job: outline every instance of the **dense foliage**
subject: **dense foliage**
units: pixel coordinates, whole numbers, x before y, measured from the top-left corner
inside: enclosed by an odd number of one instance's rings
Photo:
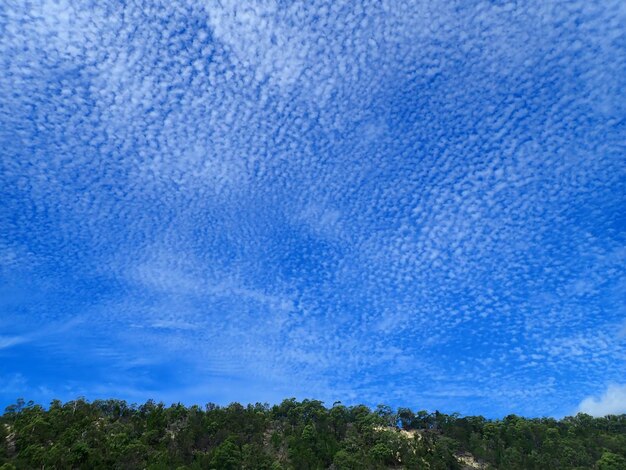
[[[22,400],[7,408],[0,420],[0,469],[44,468],[127,469],[143,468],[154,469],[365,469],[406,468],[452,469],[473,468],[524,469],[626,469],[626,415],[596,418],[583,414],[558,420],[550,418],[526,419],[511,415],[502,420],[488,420],[482,417],[465,417],[405,409],[394,410],[382,405],[373,411],[363,405],[347,407],[338,402],[328,409],[320,401],[288,399],[275,406],[260,404],[244,406],[234,403],[225,407],[209,404],[204,407],[176,405],[168,406],[150,401],[142,405],[130,405],[120,400],[98,400],[91,403],[81,399],[63,404],[53,400],[48,409]]]

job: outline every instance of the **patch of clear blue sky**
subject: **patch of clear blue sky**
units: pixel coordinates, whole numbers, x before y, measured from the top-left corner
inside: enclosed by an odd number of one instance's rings
[[[625,225],[626,10],[623,2],[212,2],[99,2],[65,1],[3,2],[0,14],[0,405],[20,397],[45,402],[76,397],[193,402],[272,401],[293,397],[486,414],[560,415],[575,412],[583,398],[626,383],[626,267]]]

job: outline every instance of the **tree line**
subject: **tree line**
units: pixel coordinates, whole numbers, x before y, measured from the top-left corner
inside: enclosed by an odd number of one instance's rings
[[[284,470],[291,469],[490,469],[579,469],[626,470],[626,415],[597,418],[582,414],[557,420],[552,418],[524,418],[513,415],[497,420],[400,408],[396,410],[381,404],[373,410],[363,405],[345,406],[338,402],[327,408],[321,401],[288,399],[274,406],[258,403],[245,406],[238,403],[222,406],[209,403],[203,407],[149,402],[138,405],[119,400],[76,400],[63,403],[55,399],[47,408],[21,399],[8,407],[0,418],[0,470],[21,469],[226,469]]]

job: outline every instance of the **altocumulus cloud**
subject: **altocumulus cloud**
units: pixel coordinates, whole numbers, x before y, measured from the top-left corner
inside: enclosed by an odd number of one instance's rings
[[[0,354],[9,386],[0,389],[4,402],[27,393],[36,398],[121,395],[137,400],[153,397],[188,401],[273,400],[292,395],[408,405],[476,413],[557,414],[572,408],[598,384],[623,382],[626,344],[618,332],[626,305],[625,192],[626,52],[624,41],[626,10],[622,1],[437,2],[357,1],[170,1],[138,2],[69,0],[21,2],[8,0],[0,6]]]

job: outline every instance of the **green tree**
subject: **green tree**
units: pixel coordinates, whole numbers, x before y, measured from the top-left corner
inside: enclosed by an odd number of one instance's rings
[[[241,452],[238,446],[230,439],[222,443],[216,450],[211,462],[211,467],[220,470],[235,470],[241,468]]]
[[[600,458],[596,464],[597,470],[622,470],[626,469],[626,459],[619,455],[611,452],[605,451]]]
[[[378,466],[384,466],[389,465],[394,463],[394,457],[392,449],[389,448],[387,444],[383,443],[376,443],[369,451],[369,456],[372,461]]]

